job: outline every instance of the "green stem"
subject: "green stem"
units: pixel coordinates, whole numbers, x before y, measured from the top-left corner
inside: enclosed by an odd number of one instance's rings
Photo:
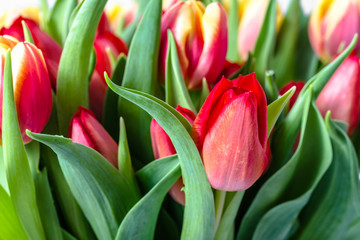
[[[222,216],[225,200],[226,195],[226,191],[216,190],[215,193],[215,232],[216,232],[220,222]]]

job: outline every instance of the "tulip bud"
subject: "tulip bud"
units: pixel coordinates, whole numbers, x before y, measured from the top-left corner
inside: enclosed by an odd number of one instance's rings
[[[224,64],[227,50],[227,23],[226,14],[220,3],[211,3],[205,8],[201,2],[197,1],[179,1],[173,5],[163,14],[161,30],[160,61],[159,65],[161,78],[164,79],[165,73],[165,69],[168,47],[167,30],[169,29],[173,32],[178,51],[179,61],[186,85],[190,89],[199,89],[202,85],[202,79],[205,77],[208,83],[211,84],[215,82],[220,74]]]
[[[118,147],[116,143],[103,127],[95,118],[94,114],[89,110],[80,106],[79,109],[72,118],[70,123],[69,132],[69,136],[73,142],[82,144],[91,148],[97,151],[102,155],[116,168],[118,164],[117,156],[118,152]]]
[[[230,191],[238,191],[247,189],[260,177],[267,167],[268,159],[266,154],[267,142],[267,110],[265,93],[259,84],[254,73],[246,76],[242,76],[232,81],[230,81],[224,78],[216,85],[207,98],[194,122],[191,134],[197,146],[202,157],[207,176],[212,187],[219,190]]]
[[[248,58],[248,53],[253,52],[257,41],[258,36],[262,27],[263,23],[266,13],[267,7],[269,3],[269,0],[245,0],[239,2],[239,17],[238,44],[238,49],[240,58],[244,63]],[[279,5],[277,5],[277,9],[276,30],[278,33],[283,20],[283,16]]]
[[[284,94],[294,86],[296,87],[295,93],[293,95],[290,99],[289,104],[289,110],[291,110],[291,109],[298,97],[302,89],[305,85],[305,83],[304,81],[300,81],[296,82],[295,81],[291,81],[286,85],[279,91],[279,94],[282,95]]]
[[[103,14],[100,21],[95,38],[94,43],[94,47],[96,55],[96,60],[95,69],[91,79],[90,86],[90,92],[89,96],[90,106],[91,109],[95,114],[98,120],[102,120],[103,111],[107,90],[108,88],[104,76],[104,72],[111,76],[112,70],[111,61],[109,55],[109,51],[116,57],[121,53],[127,54],[127,48],[126,43],[110,31],[110,26],[107,18],[105,14]]]
[[[343,121],[349,125],[348,134],[351,134],[359,121],[360,107],[360,71],[359,58],[355,55],[350,55],[339,67],[325,86],[318,97],[316,103],[321,114],[325,117],[327,111],[331,111],[331,116],[333,119]]]
[[[162,158],[172,155],[176,153],[175,149],[169,137],[166,133],[157,122],[155,119],[153,119],[150,126],[152,145],[155,159]],[[182,179],[181,177],[174,185],[170,190],[169,193],[173,198],[175,200],[180,204],[185,205],[185,194],[181,190],[184,186]],[[192,125],[195,118],[195,114],[190,110],[182,107],[178,105],[176,109],[179,112],[188,120]]]
[[[315,52],[322,61],[327,62],[331,61],[338,53],[342,49],[348,46],[355,34],[360,32],[360,2],[357,0],[321,0],[311,15],[308,28],[309,38],[312,47]],[[356,51],[359,52],[359,42],[356,47]]]
[[[40,9],[35,7],[27,7],[24,9],[12,9],[4,13],[0,18],[0,28],[5,27],[7,28],[10,27],[13,22],[20,16],[24,18],[33,20],[34,21],[38,24],[40,24]]]
[[[132,2],[131,4],[127,6],[123,6],[116,4],[112,5],[110,9],[106,11],[106,14],[108,18],[112,32],[116,33],[120,30],[124,28],[125,30],[136,18],[136,17],[138,10],[138,3],[136,2]]]
[[[42,131],[50,116],[52,107],[52,97],[51,86],[45,62],[42,53],[37,47],[30,43],[26,42],[18,42],[15,38],[8,36],[0,36],[0,75],[1,79],[0,92],[0,119],[2,119],[2,110],[3,92],[2,87],[4,70],[5,54],[8,49],[11,49],[12,68],[14,99],[16,107],[20,130],[24,143],[30,142],[32,140],[25,134],[26,128],[33,132],[38,133]],[[1,120],[0,127],[2,122]]]

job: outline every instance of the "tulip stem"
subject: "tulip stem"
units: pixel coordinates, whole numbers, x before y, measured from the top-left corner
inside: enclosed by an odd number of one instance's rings
[[[215,232],[216,232],[220,222],[222,216],[225,200],[226,195],[226,191],[216,190],[215,193]]]

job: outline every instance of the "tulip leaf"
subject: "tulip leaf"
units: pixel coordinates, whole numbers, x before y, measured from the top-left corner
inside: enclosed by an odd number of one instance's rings
[[[186,126],[187,120],[179,114],[175,116],[174,112],[178,113],[175,109],[169,110],[170,106],[166,107],[166,103],[161,104],[161,100],[154,100],[155,98],[148,94],[133,90],[126,89],[115,85],[106,75],[105,79],[109,87],[119,95],[136,104],[150,114],[159,124],[163,128],[170,138],[179,157],[185,189],[185,201],[186,201],[181,239],[211,239],[214,235],[214,201],[212,191],[207,179],[198,150],[190,136]],[[187,123],[188,127],[191,124]]]
[[[314,97],[317,98],[323,88],[336,70],[345,59],[351,52],[354,48],[356,44],[358,36],[356,35],[348,47],[333,61],[328,65],[322,69],[319,73],[312,77],[306,84],[300,93],[296,101],[291,110],[284,120],[279,126],[274,133],[272,140],[272,149],[273,159],[272,164],[271,171],[275,171],[281,167],[288,159],[291,152],[292,146],[297,136],[301,123],[301,117],[303,113],[304,103],[309,92],[309,88],[313,88]]]
[[[76,8],[78,0],[57,0],[54,5],[49,14],[47,21],[47,26],[48,32],[60,45],[64,45],[67,35],[69,31],[69,22],[71,15],[73,11]]]
[[[35,187],[30,168],[29,163],[23,143],[19,126],[14,98],[12,77],[11,58],[10,50],[7,50],[4,69],[3,85],[2,134],[3,153],[8,185],[11,197],[16,211],[22,223],[28,238],[35,239],[45,239],[45,236],[38,209],[36,199]]]
[[[38,142],[34,141],[31,142],[25,145],[25,150],[28,157],[30,169],[34,180],[35,180],[37,175],[39,171],[39,167],[40,155],[40,147]]]
[[[256,60],[255,67],[255,72],[259,81],[262,86],[264,86],[265,71],[269,69],[269,65],[272,61],[275,47],[276,37],[276,16],[277,12],[276,5],[276,0],[270,0],[268,6],[260,32],[255,45],[254,56]]]
[[[237,62],[241,59],[239,59],[238,50],[238,25],[239,21],[238,16],[238,0],[231,0],[230,3],[229,9],[228,26],[228,47],[226,59],[233,62]]]
[[[4,159],[3,150],[2,146],[0,146],[0,184],[8,194],[9,192],[7,180],[5,165]]]
[[[276,100],[269,105],[267,106],[268,122],[267,120],[268,126],[268,136],[269,136],[277,120],[284,108],[290,100],[296,90],[296,87],[293,87],[290,89],[284,94]]]
[[[2,186],[0,186],[0,239],[15,239],[20,240],[24,239],[24,240],[28,239],[22,226],[19,218],[17,215],[15,208],[11,199],[7,192],[6,192]]]
[[[168,37],[168,45],[169,47],[166,64],[165,84],[166,94],[165,98],[167,103],[175,108],[178,105],[191,110],[195,113],[197,112],[192,102],[188,91],[185,85],[185,81],[184,81],[180,67],[175,40],[170,30],[169,29],[167,33]]]
[[[22,25],[24,34],[24,38],[26,42],[27,41],[33,44],[34,44],[34,41],[31,33],[25,21],[23,19],[21,23]]]
[[[305,208],[299,219],[301,227],[296,235],[296,239],[341,239],[348,227],[360,213],[359,199],[360,193],[359,175],[356,152],[352,144],[345,131],[335,123],[331,121],[328,114],[326,118],[326,125],[331,138],[333,157],[331,165],[315,190],[311,198],[309,203]]]
[[[229,239],[229,235],[237,214],[243,197],[245,192],[243,191],[239,191],[235,193],[223,214],[218,228],[215,236],[215,240]]]
[[[69,123],[72,116],[77,111],[79,106],[88,107],[89,101],[89,83],[88,79],[89,61],[91,55],[93,42],[95,37],[95,33],[106,2],[106,0],[85,0],[75,18],[65,42],[59,65],[57,83],[57,106],[59,126],[60,133],[67,136]]]
[[[201,108],[206,99],[210,93],[210,88],[206,80],[206,78],[203,78],[202,81],[202,88],[201,92],[200,101],[198,107],[198,109],[202,109]]]
[[[360,234],[360,217],[358,217],[349,227],[347,230],[346,234],[344,234],[343,238],[342,236],[342,240],[352,240],[357,239]]]
[[[116,238],[117,240],[124,239],[137,239],[142,240],[149,239],[153,239],[158,215],[163,201],[167,193],[175,182],[176,182],[181,175],[180,166],[176,158],[166,158],[166,160],[170,160],[170,164],[166,163],[161,166],[166,169],[165,174],[151,189],[127,214],[120,226]],[[144,182],[153,181],[155,177],[148,173],[155,170],[150,169],[153,165],[148,165],[146,170],[140,170],[136,175]],[[155,174],[159,177],[159,174]],[[164,163],[164,161],[160,162]]]
[[[298,42],[299,29],[301,13],[300,0],[291,0],[285,16],[283,20],[282,25],[280,31],[278,35],[278,39],[276,49],[276,53],[274,59],[274,70],[276,74],[277,82],[279,88],[283,86],[290,81],[294,79],[295,71],[295,60],[298,60],[294,56],[297,48]]]
[[[137,183],[135,177],[130,154],[127,138],[125,123],[123,119],[124,118],[120,118],[120,130],[118,157],[118,167],[119,171],[124,178],[126,178],[129,183],[131,188],[138,193],[137,194],[137,195],[141,195],[140,194]]]
[[[80,239],[95,239],[94,234],[89,224],[76,201],[64,176],[61,170],[56,154],[49,148],[41,143],[41,162],[46,168],[49,173],[49,179],[51,186],[52,191],[54,195],[55,201],[59,207],[59,211],[62,213],[63,221],[69,227],[69,231],[75,236]]]
[[[300,140],[298,149],[290,160],[278,171],[273,175],[263,184],[249,208],[244,217],[241,224],[237,239],[288,239],[296,225],[296,221],[300,213],[309,200],[314,190],[330,165],[332,157],[332,151],[330,139],[324,122],[321,115],[317,110],[311,94],[308,94],[304,108]]]
[[[129,183],[107,160],[94,150],[81,144],[74,143],[69,139],[59,136],[54,136],[42,134],[37,134],[27,131],[28,136],[50,147],[58,156],[61,169],[72,192],[80,207],[89,221],[96,235],[100,239],[114,239],[119,225],[126,214],[137,201],[138,197],[135,191],[129,187]]]
[[[119,137],[119,123],[118,125],[119,118],[117,108],[118,104],[118,100],[119,98],[117,94],[110,90],[108,90],[106,94],[104,109],[103,116],[103,120],[102,122],[104,127],[107,131],[114,139],[118,139]],[[118,85],[122,85],[121,84],[123,77],[126,61],[126,56],[123,54],[121,54],[116,63],[114,69],[112,76],[113,81]]]
[[[51,189],[48,181],[48,177],[47,172],[45,167],[41,172],[37,173],[35,180],[36,191],[37,201],[39,207],[39,211],[44,228],[45,234],[48,239],[59,239],[57,240],[63,239],[62,231],[60,225],[59,221],[55,207],[53,198],[51,193]]]
[[[122,86],[148,93],[158,97],[160,90],[157,76],[158,66],[158,56],[160,40],[160,24],[162,12],[162,1],[158,0],[151,0],[148,4],[135,33],[130,46],[128,57],[126,63]],[[150,161],[153,157],[150,135],[150,126],[151,118],[148,114],[132,103],[122,98],[119,98],[119,112],[127,124],[127,128],[128,132],[130,149],[135,156],[144,163]]]

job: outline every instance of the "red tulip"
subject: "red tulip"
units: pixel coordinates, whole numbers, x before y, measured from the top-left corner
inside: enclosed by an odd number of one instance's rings
[[[18,17],[9,28],[1,28],[0,33],[2,35],[10,35],[16,38],[20,41],[25,41],[24,37],[23,28],[21,22],[24,20],[29,28],[33,38],[35,45],[42,51],[46,63],[50,78],[53,89],[56,89],[56,83],[58,68],[59,63],[62,51],[61,46],[57,42],[44,32],[40,28],[35,21],[21,17]]]
[[[322,115],[325,116],[326,112],[330,110],[332,118],[338,120],[346,122],[349,126],[348,130],[348,134],[352,133],[359,121],[360,109],[360,71],[359,58],[353,54],[348,57],[339,67],[326,85],[318,97],[316,103]]]
[[[152,145],[155,159],[162,158],[172,155],[176,153],[175,149],[169,137],[166,133],[157,122],[155,119],[153,119],[150,126]],[[181,177],[174,185],[170,190],[169,193],[173,198],[175,200],[180,204],[185,205],[185,194],[181,190],[184,186],[182,179]],[[175,109],[179,112],[188,120],[192,125],[195,118],[195,114],[190,110],[182,107],[178,105],[179,106]]]
[[[107,72],[111,77],[112,71],[111,61],[108,54],[108,51],[112,52],[116,57],[121,53],[127,54],[127,47],[125,42],[124,42],[114,34],[110,30],[110,26],[105,14],[103,14],[101,18],[95,39],[94,44],[95,51],[96,55],[96,63],[95,68],[90,84],[90,107],[95,114],[98,120],[102,120],[103,110],[105,102],[106,93],[108,88],[104,78],[104,72]]]
[[[250,187],[262,174],[266,168],[268,163],[268,159],[266,155],[267,141],[267,114],[266,97],[254,74],[240,77],[232,81],[223,78],[214,88],[210,93],[194,122],[192,132],[192,136],[197,146],[202,157],[206,173],[213,188],[226,191],[235,191],[244,190]]]
[[[0,91],[0,119],[2,119],[2,108],[3,94],[2,90],[5,56],[5,52],[11,48],[12,69],[14,97],[20,128],[24,144],[32,140],[26,135],[25,130],[28,129],[33,132],[38,133],[42,131],[50,116],[52,107],[52,97],[51,86],[45,62],[41,51],[33,44],[26,42],[18,42],[15,38],[8,36],[0,36],[0,74],[1,78]],[[2,120],[0,120],[0,125],[1,127]]]
[[[286,85],[279,91],[279,94],[282,95],[284,94],[294,86],[296,87],[296,89],[294,95],[290,98],[289,105],[289,110],[291,109],[298,97],[302,89],[305,85],[305,83],[304,81],[300,81],[296,82],[295,81],[291,81]]]
[[[69,131],[69,136],[73,142],[82,144],[89,147],[94,149],[102,155],[115,167],[117,167],[118,160],[117,159],[118,147],[116,143],[99,122],[95,118],[94,114],[89,110],[80,106],[79,109],[75,114],[71,120]]]
[[[197,1],[178,1],[165,11],[162,18],[161,33],[160,58],[159,71],[163,79],[165,75],[165,67],[168,48],[167,29],[173,32],[176,44],[181,68],[186,84],[189,89],[199,89],[202,85],[202,79],[205,77],[208,83],[211,84],[218,79],[224,64],[227,50],[227,23],[226,14],[222,6],[218,3],[211,3],[205,8],[201,2]]]

